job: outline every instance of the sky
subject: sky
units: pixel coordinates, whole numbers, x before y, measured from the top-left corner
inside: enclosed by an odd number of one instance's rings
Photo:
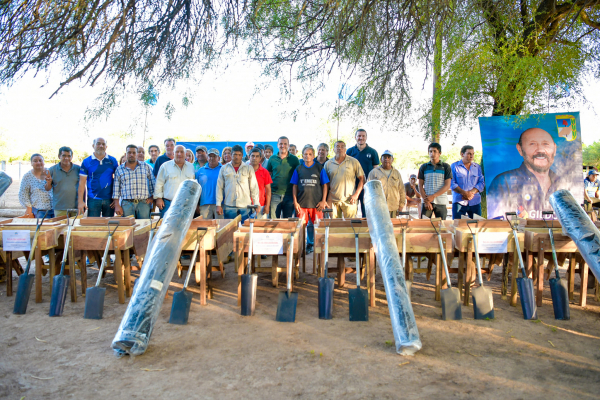
[[[178,91],[160,93],[158,104],[151,108],[148,116],[146,148],[153,143],[161,144],[164,137],[183,136],[188,140],[210,135],[222,140],[273,140],[282,135],[289,136],[290,142],[302,146],[307,143],[316,145],[325,138],[327,129],[336,132],[336,121],[328,121],[335,107],[340,80],[335,74],[326,82],[325,89],[308,105],[302,105],[299,98],[282,98],[278,81],[258,91],[257,86],[264,82],[257,65],[241,61],[228,64],[227,70],[207,73],[193,90],[192,104],[186,108],[176,101],[182,97]],[[46,142],[59,143],[72,146],[76,143],[91,144],[93,137],[115,137],[124,132],[135,132],[128,142],[142,145],[144,110],[137,96],[128,96],[108,118],[85,124],[84,117],[86,108],[93,105],[102,87],[84,87],[78,82],[69,85],[53,98],[49,98],[59,85],[61,77],[57,70],[45,75],[28,75],[9,87],[0,87],[0,132],[12,137],[14,145],[24,152]],[[419,149],[426,151],[427,145],[420,132],[395,132],[380,121],[365,122],[342,119],[340,123],[340,136],[351,136],[358,125],[367,130],[369,144],[380,152],[386,149],[396,153],[402,150]],[[549,109],[550,112],[581,111],[582,141],[588,145],[600,139],[600,118],[591,106],[600,102],[600,84],[591,81],[584,92],[589,103],[576,105],[573,109]],[[456,139],[444,137],[441,141],[442,146],[472,144],[476,149],[481,148],[478,124],[473,129],[460,131]],[[431,98],[431,81],[423,84],[424,72],[415,69],[412,73],[413,96],[418,100]],[[176,110],[169,121],[163,112],[168,100],[175,100]],[[294,109],[301,110],[295,120],[284,114]],[[117,156],[122,150],[113,149],[109,138],[108,153]]]

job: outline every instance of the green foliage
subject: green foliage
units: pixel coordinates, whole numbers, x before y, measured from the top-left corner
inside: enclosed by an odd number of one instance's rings
[[[584,147],[582,152],[583,164],[589,166],[598,166],[600,163],[600,142],[595,142],[590,145]]]

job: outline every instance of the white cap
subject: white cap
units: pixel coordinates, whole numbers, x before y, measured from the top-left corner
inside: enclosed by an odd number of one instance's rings
[[[255,146],[253,142],[250,141],[246,143],[245,147],[251,146],[253,147]]]
[[[390,150],[386,150],[382,153],[382,157],[384,155],[388,155],[393,158],[394,158],[393,154]]]

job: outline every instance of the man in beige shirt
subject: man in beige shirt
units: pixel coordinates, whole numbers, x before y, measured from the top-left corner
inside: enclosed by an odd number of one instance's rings
[[[335,158],[328,160],[325,164],[325,170],[330,180],[327,201],[328,205],[333,209],[334,218],[341,218],[343,213],[344,218],[352,218],[356,217],[357,211],[357,203],[360,192],[362,191],[365,180],[364,172],[358,160],[346,154],[346,144],[342,141],[337,141],[334,146]],[[357,179],[359,183],[356,185]]]
[[[159,209],[163,217],[169,208],[181,184],[186,180],[191,179],[195,179],[195,173],[193,165],[185,160],[185,147],[181,145],[177,145],[174,149],[174,159],[166,162],[160,166],[154,191],[154,197],[156,200],[156,205]]]
[[[393,155],[390,150],[386,150],[382,153],[381,160],[381,164],[375,168],[369,173],[368,180],[379,180],[382,184],[388,208],[390,214],[390,218],[396,218],[397,212],[403,208],[406,202],[406,196],[403,181],[400,172],[392,166],[393,159]]]

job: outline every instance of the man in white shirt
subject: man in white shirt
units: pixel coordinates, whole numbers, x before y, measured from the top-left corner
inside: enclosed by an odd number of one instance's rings
[[[174,159],[166,162],[162,165],[158,173],[154,194],[157,206],[160,210],[162,217],[167,212],[176,193],[181,183],[188,179],[195,179],[195,172],[193,164],[185,160],[185,147],[181,145],[176,145],[174,151]]]
[[[260,205],[259,198],[259,190],[257,181],[254,170],[252,166],[242,162],[243,154],[242,146],[236,145],[232,149],[232,161],[224,165],[221,169],[217,180],[216,203],[218,215],[222,215],[226,219],[233,219],[238,215],[242,215],[242,223],[249,217],[247,206],[253,204]]]

